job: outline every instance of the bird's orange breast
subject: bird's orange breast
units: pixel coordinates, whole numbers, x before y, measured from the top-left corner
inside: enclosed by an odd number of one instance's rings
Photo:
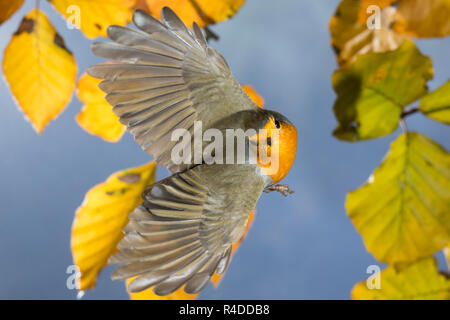
[[[270,141],[270,143],[265,143],[266,153],[270,161],[266,159],[262,159],[261,155],[258,152],[257,163],[262,169],[263,173],[272,178],[272,183],[275,184],[282,180],[287,174],[292,166],[295,159],[297,147],[297,131],[294,125],[287,123],[282,123],[279,129],[275,128],[274,119],[270,119],[264,127],[267,137]],[[258,132],[258,145],[264,141],[263,136]]]

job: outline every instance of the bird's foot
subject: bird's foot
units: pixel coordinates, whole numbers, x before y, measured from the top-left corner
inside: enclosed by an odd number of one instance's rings
[[[279,184],[275,185],[272,185],[264,189],[265,194],[266,193],[269,193],[275,191],[279,192],[280,193],[284,196],[286,196],[289,194],[293,194],[294,192],[294,191],[290,189],[288,185],[284,185]]]

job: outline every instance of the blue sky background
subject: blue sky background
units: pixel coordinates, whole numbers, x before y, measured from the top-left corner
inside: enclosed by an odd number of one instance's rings
[[[281,112],[294,122],[299,131],[299,147],[294,167],[284,181],[296,192],[287,198],[275,193],[262,195],[257,207],[257,216],[249,234],[235,256],[219,288],[215,289],[210,285],[199,296],[206,299],[347,299],[354,284],[366,278],[366,267],[377,262],[366,250],[361,238],[347,217],[344,207],[346,193],[362,184],[377,166],[400,131],[385,138],[354,144],[339,141],[330,135],[336,123],[332,110],[335,97],[329,78],[337,65],[329,42],[328,21],[338,4],[338,0],[298,1],[247,0],[242,9],[233,19],[213,27],[221,40],[213,44],[226,58],[235,76],[241,83],[253,85],[266,101],[266,107]],[[0,80],[1,113],[0,131],[0,298],[51,299],[74,299],[77,293],[66,288],[66,267],[72,264],[70,248],[70,232],[75,210],[80,205],[87,190],[106,179],[113,172],[148,162],[149,158],[127,133],[119,143],[111,144],[85,132],[73,121],[82,106],[75,96],[60,117],[49,125],[41,136],[37,135],[15,105],[5,82]],[[89,50],[90,42],[79,31],[67,29],[64,21],[45,0],[40,5],[76,56],[79,77],[87,66],[100,62]],[[418,44],[423,53],[432,56],[435,69],[435,78],[430,84],[432,89],[446,81],[450,74],[450,37],[443,40],[420,40]],[[422,132],[439,142],[446,148],[450,149],[449,128],[417,114],[408,118],[408,128]],[[87,293],[84,299],[128,299],[123,283],[110,281],[111,267],[101,273],[96,289]],[[34,1],[27,1],[24,7],[0,28],[0,57],[22,17],[32,8]],[[158,178],[166,176],[168,171],[159,167]]]

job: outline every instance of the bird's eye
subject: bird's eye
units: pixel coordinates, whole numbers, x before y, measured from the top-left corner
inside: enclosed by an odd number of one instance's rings
[[[277,120],[275,120],[274,123],[276,128],[279,129],[280,127],[281,126],[279,121]]]

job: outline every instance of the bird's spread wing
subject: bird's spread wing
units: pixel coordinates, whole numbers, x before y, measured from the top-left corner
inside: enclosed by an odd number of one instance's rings
[[[118,247],[120,251],[111,257],[110,264],[122,264],[112,275],[113,279],[119,280],[137,276],[130,284],[129,291],[137,292],[153,286],[157,295],[167,295],[183,286],[186,293],[195,293],[201,290],[209,281],[214,272],[222,273],[228,265],[232,244],[239,240],[248,218],[267,182],[263,176],[259,174],[257,166],[245,165],[204,165],[197,166],[182,173],[177,173],[148,187],[144,194],[144,202],[129,215],[130,221],[124,230],[125,235]]]
[[[133,21],[138,30],[117,26],[108,27],[108,36],[114,43],[94,43],[91,50],[98,56],[114,60],[114,63],[97,65],[89,68],[88,73],[95,77],[105,79],[100,85],[101,89],[107,93],[106,100],[112,105],[115,112],[145,151],[155,158],[159,164],[167,167],[173,172],[182,171],[190,166],[185,164],[177,165],[172,162],[170,157],[172,148],[177,142],[171,141],[171,133],[178,128],[188,129],[192,137],[194,120],[201,120],[204,131],[218,119],[242,110],[258,109],[233,77],[224,58],[215,50],[209,47],[200,29],[195,23],[192,30],[188,29],[172,10],[166,7],[162,13],[162,22],[139,10],[134,13]]]

